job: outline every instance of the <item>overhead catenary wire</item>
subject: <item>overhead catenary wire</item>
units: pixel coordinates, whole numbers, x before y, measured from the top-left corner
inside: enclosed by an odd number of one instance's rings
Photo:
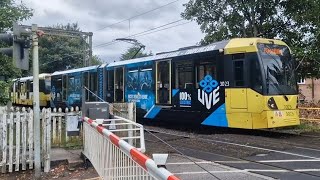
[[[168,23],[164,25],[159,26],[155,28],[154,28],[141,32],[125,37],[126,38],[135,37],[139,37],[151,34],[162,31],[186,24],[191,23],[190,21],[178,24],[164,28],[166,26],[174,24],[183,20],[182,18],[181,20],[179,20]],[[118,43],[117,41],[109,41],[111,42],[102,43],[95,46],[94,46],[95,48],[104,47]]]
[[[107,26],[97,29],[95,32],[100,31],[104,29],[109,28],[113,26],[124,22],[127,21],[131,20],[149,13],[157,10],[167,6],[175,3],[181,0],[176,0],[174,1],[173,1],[158,7],[142,13],[140,14],[138,14],[129,18],[122,20]]]

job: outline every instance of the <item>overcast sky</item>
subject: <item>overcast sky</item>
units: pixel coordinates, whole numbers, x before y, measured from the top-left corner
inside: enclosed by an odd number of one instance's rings
[[[189,0],[181,0],[159,9],[132,19],[130,22],[130,31],[129,28],[129,20],[102,30],[101,29],[110,25],[167,4],[175,0],[84,0],[22,0],[26,5],[34,10],[34,16],[29,20],[22,23],[30,26],[33,22],[39,26],[47,26],[51,25],[73,23],[77,22],[82,31],[93,32],[93,53],[99,56],[104,62],[111,62],[119,59],[120,55],[126,51],[130,44],[123,42],[116,43],[111,45],[96,47],[95,46],[112,41],[117,38],[122,38],[152,29],[181,19],[180,13],[184,10],[183,5]],[[167,28],[171,26],[175,27],[153,33],[148,31],[140,36],[134,38],[146,46],[146,51],[152,51],[153,53],[176,50],[181,47],[195,45],[203,36],[198,25],[194,22],[190,22],[183,20],[162,28]],[[177,24],[184,24],[179,26]]]

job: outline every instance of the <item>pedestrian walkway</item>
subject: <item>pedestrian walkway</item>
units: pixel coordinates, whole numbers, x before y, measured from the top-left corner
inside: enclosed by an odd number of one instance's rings
[[[69,150],[62,148],[52,148],[51,153],[51,162],[53,166],[58,165],[56,164],[64,163],[68,164],[69,169],[70,168],[73,168],[77,166],[83,165],[83,160],[80,158],[81,156],[82,149],[70,150]]]

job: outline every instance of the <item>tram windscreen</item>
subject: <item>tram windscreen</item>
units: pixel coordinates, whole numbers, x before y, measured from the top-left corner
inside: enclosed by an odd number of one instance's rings
[[[291,56],[290,51],[288,47],[283,45],[269,44],[258,44],[259,53],[265,73],[266,77],[266,89],[268,95],[290,95],[297,94],[297,84],[295,76],[295,62]]]

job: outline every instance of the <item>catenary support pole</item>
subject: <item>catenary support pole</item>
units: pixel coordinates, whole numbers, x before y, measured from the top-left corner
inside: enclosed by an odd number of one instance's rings
[[[89,34],[89,55],[88,66],[91,66],[92,64],[92,38],[93,34],[91,31]]]
[[[34,143],[35,171],[35,179],[40,179],[41,175],[41,168],[40,147],[40,117],[39,88],[39,72],[38,51],[38,39],[37,32],[38,28],[36,24],[32,24],[32,38],[33,58],[33,109],[34,113],[33,113],[34,133]]]

